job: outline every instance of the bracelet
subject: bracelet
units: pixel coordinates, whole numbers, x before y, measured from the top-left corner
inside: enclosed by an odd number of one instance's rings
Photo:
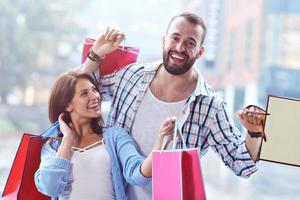
[[[263,133],[261,132],[254,132],[247,130],[247,131],[251,138],[258,138],[263,136]]]
[[[92,49],[93,48],[91,48],[88,53],[87,56],[89,59],[97,63],[98,63],[104,59],[106,57],[104,56],[100,58],[100,56],[95,53]]]

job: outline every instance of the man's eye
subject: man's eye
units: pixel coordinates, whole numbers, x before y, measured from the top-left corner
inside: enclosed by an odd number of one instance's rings
[[[187,41],[187,46],[190,48],[192,48],[196,46],[196,44],[194,42],[190,41],[188,43]]]
[[[178,41],[180,39],[177,37],[172,37],[171,39],[174,41]]]

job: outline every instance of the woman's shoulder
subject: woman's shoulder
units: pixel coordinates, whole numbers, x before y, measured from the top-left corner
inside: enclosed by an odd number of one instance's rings
[[[107,127],[103,129],[103,134],[106,135],[113,135],[128,134],[126,135],[130,134],[125,130],[127,129],[125,129],[119,125],[115,125],[111,127]]]
[[[104,128],[103,133],[103,135],[106,140],[110,139],[114,140],[122,138],[130,138],[130,135],[127,130],[122,127],[119,125],[115,125],[111,127]]]

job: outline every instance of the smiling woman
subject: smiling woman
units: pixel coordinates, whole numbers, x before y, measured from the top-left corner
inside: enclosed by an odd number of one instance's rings
[[[96,85],[93,79],[90,75],[86,74],[82,74],[75,72],[70,72],[60,76],[55,83],[50,97],[49,104],[49,117],[51,124],[58,120],[60,115],[63,113],[63,119],[66,124],[70,125],[71,121],[71,115],[76,122],[85,118],[90,120],[92,125],[93,132],[97,133],[102,132],[102,128],[104,124],[103,121],[100,109],[100,97],[99,92],[95,86]],[[94,108],[95,112],[92,112],[93,108]]]
[[[105,128],[100,107],[101,101],[100,93],[93,78],[89,74],[72,71],[61,75],[55,82],[50,98],[49,105],[49,118],[52,123],[58,120],[60,125],[60,130],[59,137],[50,139],[43,146],[40,167],[35,175],[35,182],[39,191],[55,199],[108,199],[127,199],[125,191],[127,183],[140,185],[144,185],[150,183],[152,172],[152,158],[151,153],[146,159],[138,153],[135,142],[127,132],[123,128],[116,126],[109,128]],[[160,132],[154,145],[153,149],[160,149],[163,141],[163,137],[173,131],[173,119],[169,118],[163,122]]]

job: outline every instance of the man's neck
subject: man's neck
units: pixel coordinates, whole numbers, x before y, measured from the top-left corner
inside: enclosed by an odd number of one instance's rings
[[[197,84],[197,78],[198,78],[196,73],[191,67],[190,71],[189,71],[182,75],[173,75],[166,71],[163,65],[161,65],[158,70],[158,71],[155,76],[155,77],[151,83],[150,88],[153,94],[159,99],[166,102],[174,102],[183,100],[188,98],[192,93],[195,89]]]

